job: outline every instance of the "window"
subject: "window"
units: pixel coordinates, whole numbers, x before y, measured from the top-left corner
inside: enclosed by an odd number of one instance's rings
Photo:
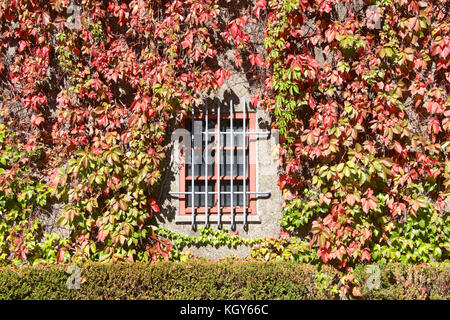
[[[267,136],[268,132],[256,132],[255,127],[256,118],[254,112],[247,112],[245,101],[243,101],[243,112],[234,112],[232,100],[230,101],[227,112],[222,112],[220,103],[212,112],[206,109],[201,113],[193,114],[185,123],[185,128],[187,132],[185,144],[184,153],[184,160],[181,165],[179,177],[179,192],[170,192],[180,196],[180,208],[179,215],[185,217],[189,216],[193,230],[196,230],[196,217],[204,217],[205,226],[209,227],[211,216],[216,217],[218,229],[222,228],[222,217],[228,216],[232,230],[236,230],[236,215],[241,216],[244,230],[248,231],[248,216],[256,215],[256,196],[261,195],[270,195],[270,192],[256,192],[256,156],[255,151],[256,141],[250,137],[263,134]]]

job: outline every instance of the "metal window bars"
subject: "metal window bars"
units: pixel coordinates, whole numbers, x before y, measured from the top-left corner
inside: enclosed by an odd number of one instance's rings
[[[269,136],[270,131],[247,131],[247,122],[246,103],[245,98],[242,100],[243,106],[243,127],[242,132],[235,130],[233,122],[234,118],[233,105],[232,99],[229,104],[230,124],[230,132],[225,132],[221,131],[221,106],[219,101],[217,107],[217,129],[213,134],[216,138],[216,156],[219,169],[215,171],[217,187],[216,191],[208,191],[208,184],[209,180],[208,171],[209,159],[208,159],[209,130],[208,108],[206,106],[205,117],[205,130],[200,133],[205,136],[206,145],[204,155],[205,171],[204,175],[205,179],[205,191],[195,191],[194,145],[195,139],[194,126],[191,127],[191,191],[168,192],[172,195],[191,195],[191,226],[193,231],[196,231],[195,195],[204,195],[205,221],[204,226],[209,228],[209,212],[208,195],[217,195],[217,228],[222,229],[221,213],[222,209],[221,195],[229,194],[231,199],[230,207],[231,217],[231,230],[235,231],[236,227],[234,195],[242,194],[243,198],[243,229],[248,232],[248,224],[247,195],[262,195],[271,196],[271,191],[260,192],[247,190],[247,137],[257,135]],[[231,146],[230,181],[230,191],[221,191],[221,175],[220,171],[221,159],[221,139],[222,135],[230,135]],[[234,163],[234,153],[236,146],[234,144],[234,138],[239,135],[243,136],[243,143],[242,147],[243,153],[243,191],[235,191],[233,185],[236,178],[233,171]],[[192,123],[194,123],[195,115],[192,107]],[[199,175],[201,174],[201,170],[199,170]]]

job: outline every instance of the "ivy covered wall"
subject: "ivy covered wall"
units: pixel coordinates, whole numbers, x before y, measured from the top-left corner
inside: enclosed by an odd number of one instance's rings
[[[171,132],[193,108],[199,108],[198,99],[217,92],[234,71],[244,75],[251,85],[251,104],[262,106],[271,116],[273,128],[280,131],[279,162],[282,169],[278,185],[285,199],[280,226],[284,240],[261,247],[270,259],[272,253],[281,258],[316,255],[321,262],[345,268],[356,263],[374,261],[426,262],[448,260],[449,241],[450,163],[448,159],[449,143],[449,28],[446,1],[435,0],[423,1],[390,0],[362,1],[296,0],[280,1],[180,0],[176,1],[4,0],[0,2],[0,168],[0,264],[48,263],[91,260],[105,261],[172,259],[177,255],[171,253],[175,235],[163,238],[154,217],[162,214],[160,198],[162,175],[168,164],[168,144]],[[310,243],[294,254],[289,245],[298,241],[297,236]],[[252,26],[262,26],[263,44],[254,34]],[[65,232],[53,232],[48,223],[64,228]],[[221,63],[225,54],[229,65]]]

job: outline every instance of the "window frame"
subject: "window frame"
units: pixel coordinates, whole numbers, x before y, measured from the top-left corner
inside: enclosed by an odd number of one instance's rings
[[[195,177],[193,181],[205,181],[206,178],[214,184],[214,205],[208,207],[208,215],[214,216],[218,216],[218,207],[217,203],[218,199],[218,178],[221,181],[243,181],[244,177],[242,175],[226,176],[220,175],[219,152],[217,152],[217,144],[218,127],[217,114],[208,113],[208,121],[216,119],[214,128],[208,128],[208,131],[214,138],[215,145],[211,149],[216,150],[214,163],[215,175],[206,177],[204,175]],[[243,138],[247,140],[246,144],[247,152],[247,168],[246,172],[247,178],[247,192],[256,192],[256,139],[247,135]],[[178,175],[179,179],[179,193],[187,193],[187,183],[192,181],[191,175],[187,176],[187,171],[185,157],[183,157]],[[187,205],[188,194],[180,194],[179,203],[179,217],[188,217],[192,216],[192,207]],[[250,216],[256,216],[256,201],[257,195],[253,194],[247,194],[246,199],[248,203],[246,213]],[[247,132],[256,130],[256,112],[246,112]],[[194,214],[199,217],[204,217],[206,212],[204,202],[199,206],[194,206]],[[224,206],[220,205],[220,214],[226,217],[232,214],[231,206]],[[236,216],[242,216],[244,212],[244,206],[233,205],[233,211]],[[244,112],[233,112],[233,120],[244,120]],[[220,120],[230,122],[231,113],[220,113]],[[194,114],[194,120],[205,120],[207,115],[203,112]],[[220,131],[221,139],[221,144],[220,151],[229,149],[223,145],[223,137],[227,135]],[[188,116],[182,123],[182,128],[187,129],[187,121],[191,121],[192,116]],[[234,145],[234,150],[243,150],[243,146]],[[241,132],[233,136],[243,135]],[[194,133],[190,132],[191,136]]]

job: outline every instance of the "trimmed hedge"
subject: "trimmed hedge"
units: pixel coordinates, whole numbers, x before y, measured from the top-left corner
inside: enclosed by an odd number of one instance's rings
[[[184,263],[161,262],[157,263],[111,264],[88,264],[81,267],[81,286],[79,290],[67,288],[68,273],[66,273],[68,265],[59,265],[44,267],[26,267],[19,269],[6,268],[0,269],[0,299],[177,299],[197,300],[206,299],[219,299],[226,300],[235,299],[282,300],[299,299],[339,299],[336,289],[343,274],[337,270],[325,265],[320,272],[312,265],[284,262],[265,263],[261,262],[237,262],[224,260],[215,262],[196,261]],[[417,266],[407,265],[389,265],[381,267],[381,288],[377,290],[364,290],[365,269],[358,267],[355,271],[355,278],[361,285],[362,299],[449,299],[450,268],[448,264]]]

